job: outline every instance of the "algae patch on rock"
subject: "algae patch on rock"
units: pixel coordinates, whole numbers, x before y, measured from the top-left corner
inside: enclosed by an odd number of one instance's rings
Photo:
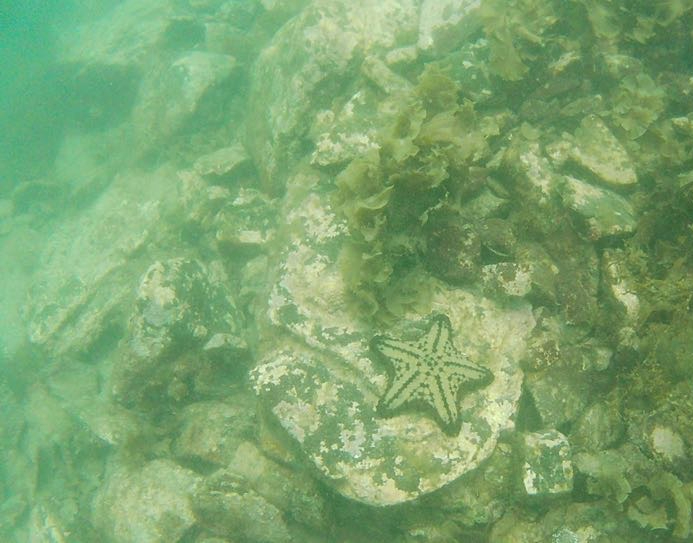
[[[387,385],[387,367],[369,351],[369,341],[380,332],[397,337],[419,335],[423,314],[409,310],[392,327],[375,329],[360,320],[350,308],[349,295],[338,265],[339,248],[350,239],[345,225],[321,195],[310,194],[289,214],[291,239],[282,261],[280,274],[271,295],[268,319],[290,335],[277,335],[274,349],[269,349],[250,376],[261,401],[332,486],[343,495],[369,504],[384,505],[408,501],[437,489],[478,466],[494,449],[500,431],[514,427],[512,418],[517,408],[522,378],[519,362],[534,321],[529,305],[521,301],[508,308],[466,290],[453,288],[427,276],[432,295],[429,310],[448,315],[457,347],[495,375],[492,384],[464,395],[460,402],[461,432],[448,436],[427,413],[411,409],[387,418],[375,408]]]

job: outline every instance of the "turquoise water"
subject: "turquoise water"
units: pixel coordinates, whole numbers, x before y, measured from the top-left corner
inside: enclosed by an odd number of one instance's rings
[[[693,486],[693,1],[613,2],[605,0],[395,0],[388,2],[325,0],[95,0],[83,2],[4,2],[0,11],[0,542],[424,542],[691,542]]]

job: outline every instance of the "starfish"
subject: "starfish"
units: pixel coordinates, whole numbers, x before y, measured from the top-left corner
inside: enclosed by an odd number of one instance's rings
[[[458,435],[460,428],[458,402],[459,393],[463,385],[482,386],[489,384],[494,378],[489,370],[470,361],[466,355],[457,350],[452,341],[452,329],[450,321],[446,315],[438,314],[432,318],[428,331],[415,340],[401,340],[383,336],[375,336],[371,343],[371,348],[389,363],[392,368],[391,380],[387,389],[378,406],[378,411],[391,413],[408,404],[421,404],[432,413],[444,432],[449,435]]]

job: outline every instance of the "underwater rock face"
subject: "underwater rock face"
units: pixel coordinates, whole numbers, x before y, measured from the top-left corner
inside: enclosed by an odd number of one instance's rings
[[[276,235],[275,226],[276,209],[273,201],[257,190],[243,187],[235,191],[221,184],[209,185],[201,175],[192,170],[183,170],[178,173],[182,188],[181,193],[185,220],[184,235],[188,238],[194,238],[197,244],[208,242],[209,250],[214,250],[237,257],[240,252],[247,256],[259,252],[269,244]]]
[[[637,176],[631,160],[623,146],[606,125],[598,116],[592,115],[583,119],[573,136],[567,135],[559,142],[551,146],[548,151],[552,159],[559,165],[568,160],[592,174],[605,184],[615,186],[628,186],[637,183]]]
[[[570,176],[565,176],[561,194],[565,205],[572,210],[581,219],[582,225],[578,225],[584,235],[591,240],[598,240],[604,237],[628,234],[632,233],[636,226],[635,212],[628,200],[612,191],[595,186]]]
[[[175,11],[171,0],[154,0],[144,3],[134,0],[121,2],[105,17],[94,23],[85,26],[79,29],[77,38],[61,44],[63,48],[62,55],[67,62],[103,63],[119,66],[139,64],[148,61],[163,40]]]
[[[170,136],[198,111],[198,108],[206,93],[215,87],[224,83],[234,71],[237,62],[232,56],[200,51],[193,51],[180,56],[168,66],[160,68],[144,81],[140,90],[140,95],[133,114],[136,132],[144,139]]]
[[[551,209],[551,202],[560,185],[560,176],[556,174],[549,160],[544,156],[540,144],[532,141],[528,142],[522,139],[518,138],[516,142],[510,147],[504,158],[508,168],[514,172],[520,186],[523,196],[543,212],[547,209]]]
[[[163,172],[145,175],[128,173],[116,178],[91,208],[74,219],[65,220],[53,233],[40,260],[40,271],[36,274],[28,309],[29,341],[48,348],[54,356],[86,352],[101,339],[105,329],[121,316],[123,306],[132,296],[132,285],[146,267],[141,257],[141,248],[156,239],[161,207],[166,201],[167,175]],[[139,194],[140,201],[133,201],[133,194]]]
[[[137,293],[136,310],[129,323],[129,343],[115,363],[111,383],[112,393],[123,403],[131,405],[145,399],[154,391],[166,391],[166,395],[178,401],[190,392],[188,381],[195,382],[194,375],[210,365],[209,357],[223,355],[235,363],[242,358],[247,346],[242,335],[244,321],[231,296],[214,272],[195,260],[174,258],[163,262],[159,261],[152,264],[141,279]]]
[[[570,440],[574,450],[589,450],[594,451],[603,450],[611,447],[621,439],[625,433],[625,425],[617,408],[604,401],[597,401],[586,409],[576,422],[570,434]]]
[[[227,176],[235,171],[243,168],[249,166],[250,158],[242,144],[236,143],[230,146],[225,147],[199,157],[195,162],[193,166],[195,172],[202,176],[208,176],[212,177],[221,176]]]
[[[501,263],[485,265],[482,269],[482,278],[484,286],[484,290],[496,298],[504,296],[513,297],[523,297],[530,293],[532,287],[533,273],[531,266],[525,263],[501,262]]]
[[[249,115],[249,149],[270,192],[281,187],[286,178],[286,173],[303,155],[302,143],[309,117],[317,107],[331,105],[335,89],[340,89],[346,80],[355,75],[358,64],[354,62],[357,55],[366,55],[369,51],[390,47],[395,43],[397,36],[407,32],[415,33],[418,19],[418,8],[412,0],[384,0],[376,3],[369,0],[359,0],[348,3],[319,0],[314,2],[281,28],[259,57],[254,67],[252,96]]]
[[[111,130],[109,149],[102,149],[102,154],[119,156],[118,164],[161,151],[162,142],[197,122],[208,125],[213,122],[210,118],[209,106],[233,97],[237,63],[233,54],[244,48],[222,47],[214,43],[214,27],[218,34],[220,24],[228,34],[229,26],[220,20],[220,14],[208,14],[202,5],[193,6],[169,0],[154,0],[143,3],[136,0],[122,1],[100,19],[78,28],[62,39],[60,60],[77,73],[71,114],[84,129]],[[103,147],[105,137],[91,143],[92,147]],[[206,22],[212,27],[208,36]]]
[[[480,5],[480,0],[424,0],[421,7],[420,15],[418,47],[422,50],[428,52],[434,51],[439,53],[443,51],[450,50],[463,41],[481,27],[481,20],[474,16]]]
[[[629,269],[625,252],[617,249],[605,250],[602,256],[602,280],[606,288],[606,299],[611,303],[624,325],[636,325],[641,305],[640,299],[637,293],[637,284]]]
[[[573,421],[584,411],[590,400],[590,394],[593,375],[583,372],[561,370],[546,371],[535,373],[528,373],[524,386],[531,396],[543,426],[553,428]]]
[[[267,458],[253,443],[247,441],[240,444],[233,459],[229,465],[229,471],[241,476],[253,490],[279,509],[289,515],[292,520],[319,531],[324,534],[330,520],[327,514],[329,510],[325,502],[324,495],[313,479],[306,477],[304,473],[298,472]]]
[[[243,478],[225,470],[219,470],[205,480],[191,500],[196,515],[211,533],[221,537],[236,536],[242,541],[250,541],[260,543],[290,543],[294,540],[280,510],[249,487]]]
[[[282,259],[278,280],[270,296],[269,323],[290,333],[276,336],[273,349],[268,350],[252,373],[252,380],[260,399],[331,485],[345,496],[377,506],[405,502],[445,485],[475,467],[493,452],[500,431],[514,427],[511,419],[517,407],[522,379],[518,362],[534,322],[529,305],[521,301],[509,309],[465,290],[450,287],[430,277],[426,279],[434,290],[430,311],[449,317],[453,344],[466,358],[493,373],[493,382],[474,390],[463,389],[458,402],[461,430],[455,434],[446,433],[431,414],[431,399],[424,399],[422,390],[405,389],[400,392],[415,396],[394,413],[378,411],[377,405],[386,392],[390,368],[368,348],[375,335],[395,338],[422,338],[430,324],[428,314],[408,310],[399,322],[386,329],[374,329],[359,320],[349,304],[348,292],[338,265],[340,251],[350,238],[344,222],[335,215],[324,194],[309,193],[287,215],[288,249]]]
[[[573,487],[573,467],[571,461],[571,449],[567,437],[556,430],[549,430],[544,432],[528,433],[523,436],[524,453],[523,476],[523,484],[528,495],[552,495],[571,491]]]
[[[177,457],[187,460],[200,461],[219,466],[226,466],[232,459],[238,447],[242,441],[252,435],[254,428],[254,414],[253,403],[246,395],[242,395],[238,398],[232,398],[236,401],[219,402],[209,401],[190,404],[181,412],[179,434],[173,444],[173,449]]]
[[[191,498],[196,489],[201,483],[201,478],[190,470],[183,468],[168,460],[155,460],[130,473],[126,468],[120,467],[110,474],[96,496],[94,506],[94,523],[116,541],[136,541],[142,543],[168,543],[179,540],[183,535],[196,521],[191,504]]]
[[[276,275],[269,299],[260,359],[250,376],[265,411],[273,416],[332,487],[344,496],[377,506],[405,502],[442,487],[476,467],[494,451],[500,431],[512,428],[523,378],[518,364],[534,322],[529,303],[517,298],[505,306],[479,294],[444,283],[421,269],[408,270],[402,289],[423,294],[400,297],[395,291],[381,301],[398,318],[387,325],[374,326],[355,304],[353,271],[356,236],[349,228],[359,224],[367,244],[375,238],[388,210],[380,212],[394,196],[392,185],[363,198],[346,196],[347,203],[338,210],[334,199],[359,190],[358,182],[376,165],[385,126],[413,126],[389,138],[393,160],[400,163],[417,153],[412,139],[419,133],[427,148],[452,137],[459,161],[477,161],[489,151],[486,141],[496,131],[479,128],[468,103],[464,110],[475,130],[469,139],[450,136],[450,124],[456,128],[456,118],[437,115],[423,130],[424,108],[416,107],[401,121],[403,102],[415,99],[411,83],[389,66],[384,51],[417,27],[419,10],[410,2],[348,5],[318,1],[283,27],[259,58],[254,73],[255,91],[250,113],[248,147],[271,193],[287,187],[278,229],[285,251],[277,256]],[[422,183],[423,191],[436,189],[448,174],[438,164],[409,179],[403,173],[401,183]],[[340,168],[349,165],[335,180],[310,168]],[[483,199],[469,214],[503,204],[497,199]],[[451,263],[456,258],[446,245],[435,254]],[[345,81],[367,81],[341,97]],[[435,268],[439,275],[461,277],[443,263]],[[433,69],[426,84],[435,87],[439,74]],[[377,280],[378,270],[370,268],[364,281]],[[450,28],[462,20],[456,11]],[[378,357],[373,345],[386,346]],[[494,118],[490,126],[499,126],[503,120]],[[314,143],[310,151],[301,141]],[[373,300],[365,293],[365,305]]]

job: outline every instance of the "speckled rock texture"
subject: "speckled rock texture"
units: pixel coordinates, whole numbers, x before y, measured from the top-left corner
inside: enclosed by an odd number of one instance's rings
[[[523,485],[528,495],[547,495],[565,493],[571,491],[573,487],[573,475],[572,456],[569,442],[566,436],[555,429],[543,432],[528,433],[523,435],[524,454],[523,471]]]
[[[95,499],[94,508],[95,523],[116,541],[130,541],[142,543],[163,543],[167,541],[178,541],[191,526],[196,522],[191,499],[202,481],[200,477],[190,470],[183,468],[168,460],[155,460],[134,471],[129,471],[123,467],[117,467],[100,490]]]
[[[412,312],[387,330],[373,329],[361,322],[349,308],[347,292],[337,264],[340,249],[348,239],[347,229],[320,194],[311,193],[288,213],[287,230],[292,233],[270,301],[269,321],[289,334],[276,337],[275,349],[269,350],[251,376],[260,399],[333,487],[346,496],[372,504],[384,505],[405,502],[437,489],[475,467],[493,451],[499,432],[513,427],[512,417],[517,407],[522,377],[518,362],[534,322],[529,306],[521,302],[510,308],[502,308],[490,300],[461,289],[454,289],[428,278],[435,285],[431,310],[449,316],[456,346],[470,358],[491,371],[495,380],[488,386],[463,396],[460,405],[462,428],[458,435],[447,436],[430,417],[414,408],[394,417],[384,417],[375,409],[386,388],[388,371],[367,346],[377,332],[399,337],[416,332],[423,315]]]
[[[50,133],[50,155],[0,191],[0,311],[0,388],[0,541],[181,543],[412,542],[574,543],[690,541],[693,516],[693,384],[691,380],[693,261],[693,82],[690,71],[691,2],[614,2],[610,0],[245,0],[127,0],[89,3],[78,26],[62,37],[42,85],[28,93],[30,124],[16,126],[38,144]]]
[[[127,405],[135,405],[153,395],[162,393],[174,400],[181,400],[193,392],[199,381],[200,374],[213,373],[214,358],[224,357],[225,363],[240,362],[248,346],[242,334],[244,321],[230,293],[221,281],[222,277],[215,277],[214,271],[198,261],[178,257],[152,263],[141,279],[137,292],[136,310],[129,323],[129,341],[114,366],[111,383],[111,391],[118,400]]]
[[[392,47],[398,37],[405,33],[416,33],[418,10],[414,1],[386,0],[378,3],[362,0],[348,4],[327,0],[317,0],[282,27],[258,58],[254,71],[254,91],[251,103],[249,137],[251,154],[260,168],[265,185],[274,192],[286,181],[287,174],[302,157],[301,139],[309,126],[306,122],[317,107],[330,105],[333,93],[350,77],[354,75],[358,58],[368,52]]]
[[[36,275],[27,309],[30,341],[49,349],[55,356],[86,352],[101,340],[104,333],[112,323],[123,320],[123,306],[132,300],[132,283],[148,267],[141,250],[146,246],[156,243],[163,208],[170,199],[166,197],[168,172],[163,170],[149,174],[130,173],[117,177],[103,194],[87,211],[72,219],[65,220],[52,234],[40,259],[40,270]]]
[[[398,124],[398,110],[412,97],[412,83],[389,66],[410,57],[408,51],[386,54],[405,33],[419,36],[419,46],[433,51],[446,49],[461,28],[478,28],[475,2],[448,2],[444,8],[420,7],[411,2],[360,3],[356,6],[319,0],[286,24],[260,56],[253,74],[254,89],[248,147],[269,192],[284,194],[279,214],[279,247],[265,315],[258,314],[263,337],[259,363],[250,375],[261,404],[330,485],[344,496],[377,506],[407,502],[447,484],[476,467],[493,452],[500,432],[512,428],[523,378],[519,363],[534,321],[529,304],[521,298],[530,287],[529,278],[516,287],[500,276],[495,282],[507,295],[503,304],[472,289],[456,288],[421,270],[413,272],[411,290],[421,287],[432,291],[427,303],[402,309],[398,318],[388,324],[371,322],[356,310],[343,268],[343,254],[355,240],[344,211],[335,208],[335,180],[322,172],[377,153],[383,125]],[[444,401],[431,390],[413,385],[382,399],[395,378],[392,367],[372,350],[375,336],[415,342],[430,332],[433,321],[444,316],[450,321],[449,348],[484,369],[493,378],[475,387],[460,386],[460,375],[437,375],[436,391],[447,390],[440,382],[454,383]],[[356,214],[384,206],[390,195],[387,188],[352,212]],[[396,160],[403,160],[417,149],[403,136],[392,151]],[[443,403],[456,421],[443,429],[435,415]],[[368,81],[343,97],[338,89],[349,80]],[[483,156],[485,145],[469,141],[469,157]],[[418,132],[424,112],[415,110],[411,131]],[[499,206],[487,198],[468,213]],[[303,137],[315,143],[310,151],[300,145]],[[464,273],[446,269],[447,276],[464,277]],[[395,410],[383,409],[383,403],[399,407]]]

